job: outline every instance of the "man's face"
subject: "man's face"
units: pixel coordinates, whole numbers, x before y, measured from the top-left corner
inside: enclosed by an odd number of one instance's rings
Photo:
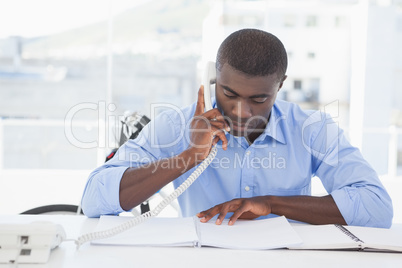
[[[224,64],[220,72],[217,69],[216,92],[217,109],[223,114],[231,129],[230,133],[235,136],[243,136],[248,138],[252,142],[263,132],[268,122],[270,114],[272,108],[278,92],[282,86],[284,79],[279,81],[277,74],[262,76],[248,76],[234,69],[229,64]]]

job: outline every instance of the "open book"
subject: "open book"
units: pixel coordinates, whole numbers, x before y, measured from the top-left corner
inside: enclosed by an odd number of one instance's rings
[[[383,252],[402,252],[402,229],[398,230],[353,226],[331,225],[301,225],[299,226],[293,226],[294,230],[299,234],[303,241],[300,245],[289,247],[291,249],[346,249]]]
[[[364,227],[333,225],[322,225],[290,224],[284,216],[261,220],[239,220],[232,226],[227,225],[228,220],[217,226],[213,220],[207,223],[201,223],[197,217],[181,218],[152,218],[143,223],[115,236],[105,239],[95,240],[90,243],[97,245],[156,246],[206,246],[236,249],[272,249],[281,248],[298,249],[355,250],[367,250],[381,252],[402,252],[402,229],[387,229]],[[133,218],[129,217],[102,216],[95,231],[107,230]]]
[[[239,220],[232,226],[228,226],[228,220],[226,220],[220,225],[216,225],[214,221],[206,223],[201,223],[197,217],[190,217],[186,218],[152,218],[143,223],[115,236],[105,239],[95,240],[90,243],[97,245],[120,245],[143,246],[206,246],[236,249],[267,249],[284,248],[301,244],[302,241],[285,217],[280,217],[268,219],[251,221],[247,220]],[[130,217],[102,216],[96,229],[96,231],[104,230],[115,227],[120,224],[131,219]]]

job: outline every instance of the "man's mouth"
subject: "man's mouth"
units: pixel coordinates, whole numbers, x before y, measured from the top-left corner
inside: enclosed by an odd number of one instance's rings
[[[248,129],[250,128],[250,124],[244,123],[246,122],[241,122],[229,119],[230,120],[227,120],[228,125],[235,131],[238,132],[244,132]]]
[[[246,124],[244,123],[240,123],[235,121],[233,122],[232,123],[233,127],[236,128],[240,129],[244,129],[246,128]]]

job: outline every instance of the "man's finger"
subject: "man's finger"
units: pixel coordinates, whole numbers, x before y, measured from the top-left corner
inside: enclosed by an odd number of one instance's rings
[[[219,225],[222,223],[226,216],[229,211],[229,207],[227,204],[226,206],[224,205],[221,209],[219,213],[219,215],[216,221],[216,224]]]
[[[237,220],[243,213],[248,211],[248,208],[247,208],[245,203],[242,203],[240,207],[236,210],[235,210],[233,214],[230,218],[228,224],[229,225],[233,225]]]
[[[196,215],[198,218],[202,218],[203,217],[207,214],[208,210],[207,211],[203,211],[196,214]]]
[[[204,215],[200,220],[200,221],[205,223],[206,222],[207,222],[216,215],[217,215],[220,209],[220,205],[218,205],[206,211],[208,213],[204,214]]]
[[[214,138],[218,137],[222,142],[222,147],[225,151],[226,150],[228,146],[228,142],[227,138],[225,134],[222,130],[217,130],[219,131],[216,131],[212,134],[216,137]],[[214,139],[215,144],[218,142]]]
[[[212,146],[216,145],[218,143],[219,139],[219,137],[215,136],[212,141]]]
[[[211,110],[206,112],[205,115],[205,116],[211,120],[212,118],[213,120],[213,122],[222,122],[223,125],[222,128],[223,129],[227,131],[230,131],[230,127],[226,120],[224,120],[228,117],[223,116],[217,108],[215,108]]]
[[[195,111],[194,116],[198,116],[203,114],[205,109],[204,98],[204,88],[202,84],[198,92],[198,96],[197,103]]]

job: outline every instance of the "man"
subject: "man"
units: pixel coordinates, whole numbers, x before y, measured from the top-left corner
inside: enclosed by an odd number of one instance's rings
[[[177,187],[183,182],[200,162],[207,157],[213,145],[218,144],[218,153],[213,162],[178,199],[183,217],[197,215],[203,223],[216,216],[216,223],[220,225],[225,217],[230,217],[229,224],[234,224],[238,218],[252,219],[283,215],[290,219],[315,224],[343,224],[382,227],[390,227],[393,213],[391,200],[375,172],[362,157],[358,149],[352,147],[328,116],[319,112],[303,111],[297,105],[275,99],[286,78],[287,60],[285,48],[279,39],[269,33],[254,29],[243,29],[232,34],[224,40],[218,51],[216,63],[216,100],[213,104],[214,109],[204,112],[203,86],[199,90],[197,103],[178,111],[170,110],[161,114],[145,127],[137,139],[129,141],[120,148],[114,158],[91,173],[83,196],[82,205],[85,214],[91,217],[97,217],[104,214],[117,214],[131,209],[150,197],[162,187],[171,182]],[[314,175],[319,177],[329,195],[318,197],[311,196],[311,179]]]

